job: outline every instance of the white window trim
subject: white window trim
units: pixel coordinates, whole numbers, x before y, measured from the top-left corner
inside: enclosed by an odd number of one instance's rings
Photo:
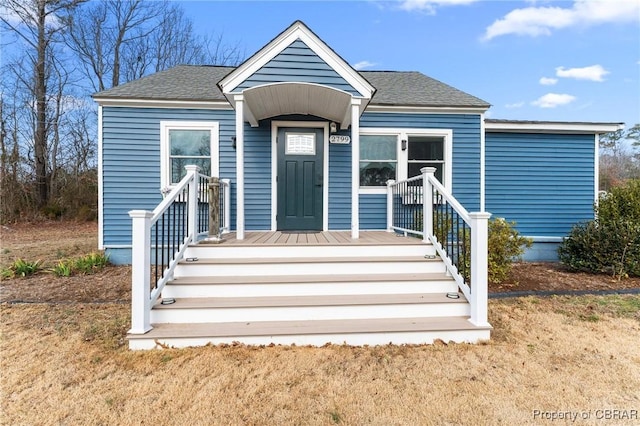
[[[169,130],[209,130],[211,133],[210,141],[211,163],[211,172],[212,176],[219,177],[219,123],[207,121],[160,121],[160,146],[161,168],[161,190],[168,187],[172,187],[170,181]]]
[[[407,140],[411,136],[426,136],[443,137],[444,143],[444,172],[445,188],[450,194],[452,191],[452,139],[453,133],[452,129],[425,129],[403,128],[360,128],[360,135],[397,135],[397,176],[398,180],[404,180],[408,178],[408,149],[403,151],[401,145],[401,140]],[[360,187],[359,194],[385,194],[387,190],[386,187],[372,188],[374,187]]]

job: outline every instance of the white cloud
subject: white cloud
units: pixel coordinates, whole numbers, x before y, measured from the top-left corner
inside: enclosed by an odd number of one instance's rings
[[[365,60],[363,61],[357,62],[357,63],[353,65],[353,68],[357,70],[361,70],[366,68],[370,68],[378,64]]]
[[[521,102],[518,102],[510,104],[506,104],[505,107],[508,109],[515,109],[523,107],[525,103],[523,101],[519,101]]]
[[[416,10],[424,12],[431,14],[435,14],[436,8],[439,6],[447,6],[466,5],[480,0],[401,0],[400,8],[408,11],[412,11]]]
[[[514,10],[510,12],[501,19],[497,20],[486,29],[483,40],[487,41],[496,37],[510,34],[534,36],[549,35],[555,30],[579,25],[588,26],[606,23],[614,23],[640,20],[640,1],[635,0],[602,1],[582,0],[575,0],[570,8],[556,7],[528,7]]]
[[[559,80],[555,78],[543,77],[541,79],[540,77],[539,83],[542,85],[555,85],[558,81]]]
[[[556,68],[556,76],[566,78],[571,78],[581,80],[588,80],[593,81],[600,82],[604,81],[604,76],[610,73],[610,72],[604,69],[601,65],[597,64],[598,65],[594,65],[581,68],[572,68],[566,69],[562,66]]]
[[[549,93],[544,95],[531,103],[532,105],[537,106],[541,108],[555,108],[555,107],[568,104],[576,100],[576,97],[568,94],[563,94]]]

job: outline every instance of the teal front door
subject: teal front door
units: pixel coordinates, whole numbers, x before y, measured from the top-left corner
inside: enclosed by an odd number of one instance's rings
[[[278,156],[277,185],[277,229],[283,231],[321,231],[323,226],[323,130],[306,128],[279,128],[277,144]]]

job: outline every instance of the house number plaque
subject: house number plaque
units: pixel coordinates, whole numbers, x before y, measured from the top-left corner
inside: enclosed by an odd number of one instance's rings
[[[349,144],[350,142],[350,136],[342,135],[331,135],[329,139],[330,143],[335,144]]]

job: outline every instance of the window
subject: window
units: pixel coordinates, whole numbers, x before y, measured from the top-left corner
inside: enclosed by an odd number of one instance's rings
[[[452,170],[451,162],[452,154],[451,149],[452,131],[447,129],[408,129],[376,128],[362,128],[360,138],[360,185],[362,193],[383,193],[388,179],[402,180],[420,175],[420,169],[424,167],[436,167],[436,178],[450,191]]]
[[[436,136],[408,136],[408,170],[407,177],[409,178],[421,174],[420,169],[424,167],[435,167],[436,171],[435,176],[440,182],[444,184],[443,174],[444,170],[444,138]]]
[[[396,179],[397,159],[397,135],[362,135],[360,138],[360,186],[367,187],[385,187],[387,180]]]
[[[162,159],[161,176],[163,187],[174,185],[180,181],[186,174],[185,165],[196,165],[200,167],[201,173],[210,176],[218,176],[218,123],[206,122],[161,122],[161,155]]]

